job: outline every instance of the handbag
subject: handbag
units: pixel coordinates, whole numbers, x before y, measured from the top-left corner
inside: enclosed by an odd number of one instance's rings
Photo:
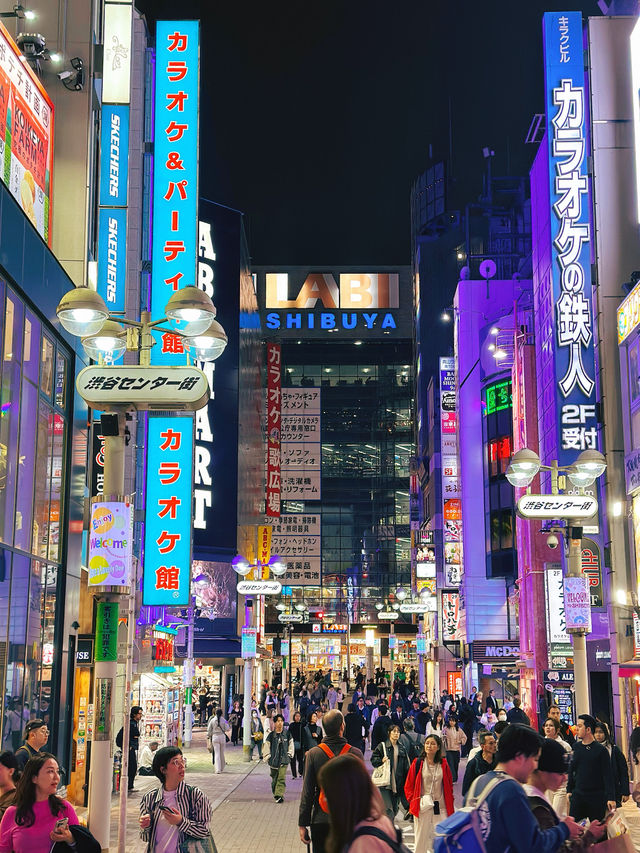
[[[179,845],[179,853],[217,853],[217,849],[212,835],[210,829],[207,836],[203,838],[186,835]],[[192,787],[187,785],[187,791],[189,799],[189,819],[191,819],[192,808],[193,804],[192,797]]]
[[[378,787],[388,787],[391,782],[391,773],[390,760],[387,760],[373,770],[372,777],[372,783]],[[385,744],[382,744],[384,756],[387,757]]]
[[[264,737],[264,733],[260,731],[256,731],[252,736],[255,741],[262,741]]]

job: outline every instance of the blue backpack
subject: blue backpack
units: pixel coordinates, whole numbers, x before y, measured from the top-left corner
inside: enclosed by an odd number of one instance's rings
[[[434,846],[434,853],[488,853],[483,837],[481,816],[477,808],[501,782],[512,777],[506,775],[495,777],[486,783],[479,794],[474,794],[482,777],[478,777],[473,783],[469,791],[466,805],[444,820],[437,824],[435,831]]]

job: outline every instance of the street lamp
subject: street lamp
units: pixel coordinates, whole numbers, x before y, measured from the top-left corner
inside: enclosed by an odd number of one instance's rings
[[[123,501],[125,485],[125,449],[124,416],[127,411],[152,406],[170,411],[196,410],[208,401],[210,392],[206,376],[196,367],[167,367],[168,372],[189,370],[193,380],[206,390],[197,400],[184,397],[180,401],[154,389],[151,379],[157,376],[157,368],[150,366],[150,352],[154,343],[152,330],[180,335],[184,343],[206,334],[215,321],[216,310],[209,296],[198,288],[189,286],[174,293],[167,302],[164,317],[153,321],[148,311],[141,311],[140,322],[123,317],[111,318],[103,297],[88,287],[75,288],[63,296],[56,309],[57,318],[67,332],[80,338],[88,357],[100,363],[100,368],[84,368],[76,382],[79,393],[91,407],[117,413],[104,437],[104,465],[103,500]],[[106,719],[101,733],[95,737],[92,746],[92,767],[89,776],[89,801],[91,808],[91,829],[98,838],[108,840],[110,813],[103,805],[109,802],[112,784],[111,739],[111,706],[118,663],[108,655],[108,659],[95,661],[94,706],[97,720],[102,713]],[[129,621],[123,710],[122,779],[127,777],[129,745],[129,703],[132,659],[134,610],[130,588],[97,587],[97,625],[105,625],[105,615],[119,607],[122,596],[126,595],[129,603]],[[137,351],[139,365],[131,369],[147,375],[135,395],[131,392],[132,380],[128,380],[123,396],[114,397],[113,382],[122,383],[122,370],[110,365],[126,351]],[[195,339],[192,345],[199,360],[212,360],[223,352],[227,339],[221,326],[217,322],[205,344]],[[90,383],[81,386],[80,378],[83,373],[97,370],[102,373],[101,380],[111,379],[111,388],[89,394]],[[190,636],[190,658],[185,680],[185,693],[188,722],[185,728],[185,740],[189,739],[191,691],[193,675],[192,630]],[[126,812],[127,785],[121,785],[120,814]],[[193,618],[193,602],[190,596],[190,622]]]
[[[573,464],[559,466],[558,460],[552,460],[550,465],[542,465],[538,454],[526,447],[513,454],[506,473],[507,480],[515,487],[527,489],[540,470],[549,471],[551,476],[551,495],[556,497],[556,501],[547,501],[549,508],[544,507],[545,495],[529,496],[533,501],[539,499],[544,508],[535,507],[535,515],[529,515],[526,509],[520,506],[522,499],[517,503],[521,517],[553,520],[564,519],[566,524],[566,552],[567,574],[564,582],[565,610],[567,617],[573,608],[576,620],[566,629],[573,637],[575,692],[576,705],[578,713],[587,713],[589,705],[588,673],[586,651],[586,634],[590,631],[589,598],[587,583],[582,570],[582,521],[575,505],[570,496],[560,493],[559,473],[566,475],[572,484],[580,489],[592,485],[606,470],[607,464],[604,455],[595,449],[588,449],[581,452]],[[568,502],[563,508],[562,498],[566,498]],[[581,579],[580,583],[569,579]]]

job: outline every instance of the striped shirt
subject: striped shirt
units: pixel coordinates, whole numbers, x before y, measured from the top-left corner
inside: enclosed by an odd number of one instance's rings
[[[211,805],[205,794],[197,787],[188,785],[182,781],[176,790],[176,808],[184,818],[178,825],[180,845],[189,836],[206,839],[209,835],[209,824],[212,812]],[[163,798],[163,787],[158,787],[146,793],[140,804],[140,815],[148,814],[152,820],[148,829],[141,829],[140,834],[141,839],[147,843],[146,853],[153,853],[155,841],[155,828],[160,812],[158,807]]]

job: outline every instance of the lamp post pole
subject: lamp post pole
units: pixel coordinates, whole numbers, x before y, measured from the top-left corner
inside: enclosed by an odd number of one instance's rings
[[[245,658],[244,663],[244,694],[243,717],[243,760],[250,763],[252,750],[251,735],[251,705],[253,658]],[[252,625],[252,619],[253,603],[252,599],[245,599],[245,628],[250,628]]]
[[[570,630],[572,636],[574,663],[574,682],[576,710],[577,715],[589,712],[589,681],[586,650],[586,631],[582,630]],[[578,522],[567,521],[567,577],[583,577],[582,568],[582,529]]]
[[[194,628],[195,596],[190,596],[190,606],[188,610],[187,637],[187,658],[183,664],[183,683],[185,691],[185,715],[184,738],[184,747],[191,748],[193,721],[193,686],[194,664]]]
[[[419,692],[421,693],[425,692],[425,673],[424,654],[418,652],[418,668],[419,688]],[[420,619],[418,623],[418,635],[424,635],[424,620]]]

